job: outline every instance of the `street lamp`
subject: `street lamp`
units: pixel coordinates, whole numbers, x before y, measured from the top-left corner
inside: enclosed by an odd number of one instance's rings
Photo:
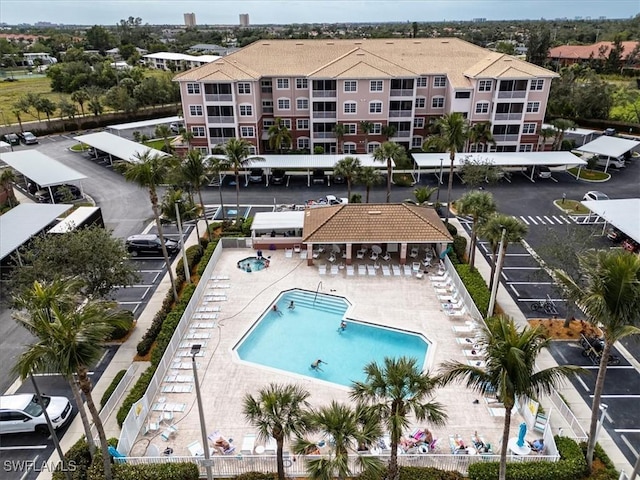
[[[608,404],[601,403],[599,407],[601,411],[600,419],[599,420],[595,435],[595,439],[597,443],[605,418],[608,408]]]
[[[185,276],[187,283],[191,283],[189,268],[184,242],[183,230],[181,221],[179,208],[179,204],[182,203],[181,200],[176,200],[174,204],[175,206],[177,224],[180,237],[180,244],[182,253]]]
[[[505,242],[506,229],[503,227],[499,246],[498,257],[496,261],[496,267],[493,279],[492,280],[492,286],[490,300],[487,312],[487,317],[493,316],[494,309],[496,300],[500,274],[501,272],[503,260],[503,254]]]
[[[202,400],[199,381],[198,378],[196,362],[195,358],[199,353],[202,347],[202,344],[193,344],[191,348],[192,366],[195,384],[195,385],[199,416],[199,420],[204,453],[206,473],[207,475],[207,480],[213,480],[213,476],[210,452],[209,447],[204,416]]]

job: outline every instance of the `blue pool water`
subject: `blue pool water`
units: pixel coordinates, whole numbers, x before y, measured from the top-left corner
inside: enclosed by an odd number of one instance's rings
[[[238,267],[244,271],[249,272],[253,272],[258,271],[264,269],[268,260],[263,258],[253,257],[248,257],[238,262]],[[246,268],[249,267],[249,269]]]
[[[240,358],[245,361],[350,387],[354,380],[365,380],[364,366],[373,361],[381,363],[386,356],[393,357],[405,356],[417,358],[419,366],[424,364],[429,344],[425,338],[419,335],[348,320],[346,330],[340,331],[340,324],[349,305],[343,297],[318,294],[314,305],[315,292],[293,290],[282,293],[276,303],[281,314],[269,309],[235,348]],[[321,365],[322,371],[313,370],[310,366],[318,358],[327,363]],[[293,299],[296,308],[291,310],[287,307]]]

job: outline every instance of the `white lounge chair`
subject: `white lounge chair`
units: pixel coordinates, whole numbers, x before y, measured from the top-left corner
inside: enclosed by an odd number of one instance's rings
[[[333,264],[331,267],[330,273],[333,275],[337,275],[339,273],[339,269],[338,265]]]
[[[421,271],[421,266],[419,262],[413,262],[412,265],[412,271],[415,273]]]
[[[411,266],[407,265],[409,264],[404,264],[406,265],[403,265],[403,269],[405,277],[406,276],[411,276],[413,275],[411,267]]]
[[[191,455],[193,457],[204,456],[204,450],[200,441],[195,441],[187,445],[187,449]]]
[[[371,260],[376,261],[378,260],[379,254],[375,252],[372,252],[370,258]]]
[[[171,425],[168,427],[162,432],[161,437],[164,441],[168,441],[172,438],[177,434],[178,429],[175,425]]]
[[[383,256],[381,258],[386,261],[390,261],[391,257],[391,255],[387,252],[385,252]]]
[[[336,254],[333,252],[329,255],[328,260],[328,261],[332,263],[336,261]]]
[[[359,264],[358,267],[358,274],[363,276],[366,275],[366,266],[363,264]]]
[[[294,245],[293,249],[294,253],[300,253],[301,251],[301,245],[297,244],[295,245]]]
[[[152,434],[158,431],[160,427],[159,428],[159,423],[155,421],[148,421],[145,425],[143,435]]]
[[[319,258],[319,257],[321,253],[319,250],[313,250],[312,253],[312,257],[315,259]]]
[[[391,271],[389,266],[387,265],[382,265],[381,268],[382,268],[383,276],[391,276]]]
[[[326,275],[326,268],[327,268],[326,264],[320,264],[322,265],[318,265],[318,270],[320,275]]]
[[[354,276],[355,274],[355,269],[353,265],[347,265],[346,268],[346,275],[349,276]]]
[[[285,248],[285,258],[292,258],[293,254],[293,249],[289,248]]]
[[[249,455],[253,455],[254,451],[256,439],[256,434],[248,434],[243,437],[242,447],[239,454]]]
[[[392,264],[392,268],[394,276],[400,276],[403,274],[399,265],[394,264],[393,266]]]
[[[371,265],[367,264],[366,269],[367,267],[367,272],[369,276],[375,276],[376,274],[376,270],[374,265]]]

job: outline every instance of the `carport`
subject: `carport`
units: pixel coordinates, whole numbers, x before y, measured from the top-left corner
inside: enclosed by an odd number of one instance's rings
[[[244,172],[246,185],[248,182],[249,171],[253,168],[261,168],[266,170],[265,181],[268,187],[272,170],[277,169],[288,170],[286,169],[306,170],[307,182],[307,186],[311,186],[311,175],[314,170],[333,170],[337,162],[349,156],[359,158],[362,167],[372,167],[386,170],[386,162],[379,162],[374,160],[372,154],[340,154],[316,155],[312,154],[302,155],[270,155],[260,155],[261,160],[257,160],[252,162],[248,171]],[[330,176],[325,173],[329,187],[330,185]],[[213,159],[218,156],[212,155]],[[223,174],[219,180],[222,181]],[[395,168],[395,163],[391,166]]]
[[[629,199],[615,199],[595,201],[582,201],[581,203],[595,214],[605,220],[603,230],[603,234],[608,224],[612,225],[636,242],[640,244],[640,198],[633,198]]]
[[[631,151],[640,146],[640,142],[612,136],[602,136],[576,149],[578,151],[607,157],[607,162],[604,170],[606,173],[609,166],[609,162],[611,158],[619,158],[623,157]]]
[[[574,140],[579,147],[585,144],[594,140],[594,137],[602,135],[602,131],[582,128],[576,127],[578,128],[569,129],[564,132],[564,139]],[[542,124],[541,129],[550,129],[557,130],[555,126],[550,124]]]
[[[57,185],[79,181],[86,178],[86,176],[75,170],[36,150],[22,150],[0,154],[0,159],[12,168],[21,173],[25,178],[25,190],[28,191],[27,178],[39,185],[48,189],[52,202],[56,202],[51,187]],[[83,186],[80,184],[81,192]]]
[[[475,153],[455,153],[454,172],[458,172],[466,162],[479,163],[489,163],[497,167],[507,168],[512,167],[523,170],[527,167],[548,166],[546,167],[576,166],[580,168],[588,163],[571,153],[562,151],[555,151],[551,152],[497,152]],[[436,175],[440,184],[444,183],[442,177],[444,172],[448,172],[450,167],[449,153],[413,153],[413,157],[417,168],[417,178],[418,182],[423,168]],[[529,178],[533,183],[534,169],[533,167]]]
[[[109,154],[110,163],[112,166],[114,158],[121,159],[130,163],[140,163],[139,157],[146,154],[162,156],[168,156],[168,154],[159,150],[151,148],[142,144],[105,132],[99,132],[73,137],[77,141]]]
[[[26,203],[17,206],[0,217],[0,260],[2,260],[20,247],[35,235],[44,230],[50,225],[56,221],[57,218],[73,207],[71,205],[61,204],[55,204],[47,205]],[[20,255],[17,260],[21,263]]]
[[[181,116],[173,116],[171,117],[167,117],[155,119],[127,123],[115,125],[107,126],[108,132],[116,134],[118,136],[122,136],[122,133],[128,130],[133,130],[135,131],[147,128],[154,128],[159,125],[165,124],[168,125],[172,123],[184,121]]]

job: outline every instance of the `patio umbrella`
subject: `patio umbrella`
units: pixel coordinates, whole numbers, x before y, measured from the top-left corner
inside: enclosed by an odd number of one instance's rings
[[[523,447],[524,445],[524,440],[527,430],[527,426],[525,422],[520,423],[518,438],[516,443],[518,447]]]
[[[332,251],[335,253],[337,253],[341,251],[341,247],[337,244],[333,244],[332,247]]]
[[[378,254],[382,253],[382,249],[381,247],[377,245],[373,245],[371,248],[371,249],[374,253]]]
[[[443,251],[439,256],[439,257],[441,260],[445,258],[449,252],[450,253],[453,250],[451,246],[449,245],[446,250]]]

